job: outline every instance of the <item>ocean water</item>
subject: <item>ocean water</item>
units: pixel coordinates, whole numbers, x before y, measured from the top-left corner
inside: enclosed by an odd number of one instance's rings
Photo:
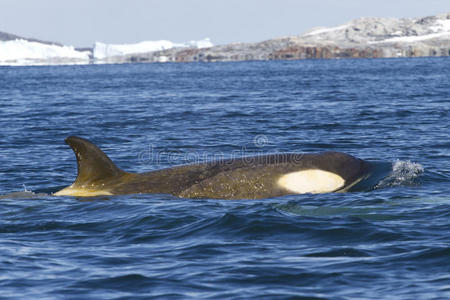
[[[32,67],[0,67],[0,299],[246,299],[450,299],[450,87],[448,58],[405,59],[317,60],[231,63],[143,64]],[[63,139],[70,135],[76,135],[89,139],[103,149],[120,168],[132,172],[143,172],[176,165],[237,156],[287,152],[342,151],[370,161],[388,163],[392,166],[388,176],[379,180],[373,188],[351,193],[307,194],[257,200],[180,199],[170,195],[142,194],[85,198],[52,196],[53,192],[72,183],[77,173],[75,156]]]

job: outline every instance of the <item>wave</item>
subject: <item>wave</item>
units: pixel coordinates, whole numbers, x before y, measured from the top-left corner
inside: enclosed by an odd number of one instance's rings
[[[7,199],[29,199],[40,198],[44,197],[49,196],[49,194],[41,193],[37,193],[30,191],[22,191],[18,192],[14,192],[2,195],[0,195],[0,200]]]
[[[27,199],[40,198],[44,197],[49,196],[50,192],[49,194],[46,190],[33,191],[28,189],[24,183],[23,186],[23,191],[13,192],[5,194],[0,194],[0,200],[7,199]]]

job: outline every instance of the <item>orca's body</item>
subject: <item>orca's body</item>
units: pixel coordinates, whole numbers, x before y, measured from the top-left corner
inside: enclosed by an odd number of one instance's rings
[[[163,193],[185,198],[249,199],[268,198],[291,194],[314,193],[344,192],[368,176],[370,168],[369,163],[344,153],[336,152],[327,152],[316,154],[275,154],[271,155],[222,160],[197,164],[185,165],[138,174],[122,171],[95,145],[84,139],[72,136],[65,140],[76,154],[78,169],[78,175],[76,181],[71,185],[55,193],[54,195],[89,196],[143,193]]]

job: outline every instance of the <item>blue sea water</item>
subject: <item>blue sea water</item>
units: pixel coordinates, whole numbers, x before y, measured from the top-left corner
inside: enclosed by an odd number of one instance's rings
[[[450,299],[450,83],[448,58],[404,59],[316,60],[225,63],[90,65],[78,66],[0,67],[0,299],[84,299],[246,299]],[[51,196],[53,192],[70,184],[76,177],[76,158],[63,140],[71,134],[89,139],[103,149],[120,168],[132,172],[143,172],[176,165],[222,158],[266,153],[342,151],[367,160],[391,163],[392,171],[373,189],[349,193],[296,195],[258,200],[180,199],[170,195],[146,194],[85,198]]]

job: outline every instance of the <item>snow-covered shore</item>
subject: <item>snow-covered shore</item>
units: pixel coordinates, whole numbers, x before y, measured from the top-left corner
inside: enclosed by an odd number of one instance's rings
[[[78,51],[72,46],[68,46],[44,43],[22,39],[16,39],[14,40],[0,41],[0,65],[40,65],[63,64],[76,64],[101,63],[108,62],[110,58],[119,57],[132,54],[145,53],[170,49],[175,48],[194,48],[199,49],[214,46],[209,39],[197,41],[191,41],[184,43],[176,43],[164,40],[158,41],[148,41],[132,44],[108,44],[97,42],[95,43],[92,51]]]

